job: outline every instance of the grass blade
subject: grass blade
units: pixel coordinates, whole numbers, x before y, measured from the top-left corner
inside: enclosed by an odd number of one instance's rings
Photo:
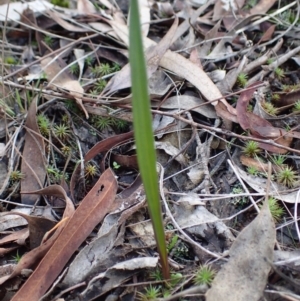
[[[131,70],[132,92],[133,115],[134,125],[134,133],[137,150],[138,163],[146,194],[150,216],[154,230],[156,242],[160,256],[164,278],[170,279],[165,236],[159,194],[158,181],[156,169],[156,157],[153,134],[152,127],[152,118],[150,108],[150,101],[148,93],[148,84],[146,68],[143,48],[139,15],[138,4],[138,0],[131,0],[129,30],[129,58]]]

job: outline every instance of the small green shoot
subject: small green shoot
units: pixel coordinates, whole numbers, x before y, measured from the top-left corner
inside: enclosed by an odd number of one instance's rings
[[[149,287],[145,289],[145,293],[138,292],[137,294],[140,301],[147,301],[156,300],[160,295],[160,288],[158,287],[153,287],[151,284]]]
[[[169,243],[167,247],[168,253],[170,253],[170,252],[175,246],[178,240],[179,236],[177,235],[173,235],[170,242]]]
[[[93,63],[94,59],[92,56],[87,56],[85,59],[85,64],[89,67],[91,67]]]
[[[112,70],[112,72],[116,72],[121,70],[120,64],[119,66],[117,63],[113,63]]]
[[[257,4],[258,0],[248,0],[245,4],[245,9],[251,9],[252,8]]]
[[[112,73],[112,69],[110,65],[107,63],[103,63],[105,64],[102,64],[98,67],[100,72],[100,75],[103,76],[107,75],[111,73]]]
[[[278,67],[276,69],[275,67],[274,73],[276,77],[280,80],[284,78],[285,77],[284,70]]]
[[[154,280],[155,281],[161,281],[163,280],[163,276],[161,270],[158,268],[155,269],[155,270],[150,273],[150,278]]]
[[[61,125],[56,125],[54,128],[54,132],[57,137],[62,140],[66,140],[69,136],[71,132],[69,127],[68,126],[64,124],[59,124]]]
[[[42,114],[39,114],[37,117],[37,122],[41,135],[45,137],[49,137],[50,130],[50,126],[51,124],[49,118]]]
[[[98,168],[96,166],[89,163],[85,166],[85,177],[88,178],[93,178],[98,175]]]
[[[277,101],[280,99],[280,95],[276,93],[273,93],[272,96],[272,100],[276,102]]]
[[[128,122],[124,120],[117,118],[113,118],[113,126],[114,126],[119,130],[125,130],[128,126]]]
[[[98,77],[108,75],[114,72],[113,66],[112,68],[108,63],[103,63],[99,65],[94,67],[91,71],[93,76],[96,77]]]
[[[216,274],[216,271],[211,268],[211,267],[207,265],[203,265],[199,267],[198,271],[197,271],[194,279],[194,283],[197,285],[207,285],[207,286],[211,285],[212,282]]]
[[[237,82],[240,87],[244,87],[246,86],[248,82],[248,78],[247,74],[243,73],[240,73],[237,77]]]
[[[14,261],[15,259],[16,263],[19,263],[21,260],[22,256],[20,254],[19,256],[18,249],[16,255],[12,257]]]
[[[272,162],[277,165],[279,166],[283,165],[286,159],[286,156],[282,155],[275,155],[271,157]]]
[[[53,42],[53,40],[51,36],[46,35],[43,40],[44,40],[45,44],[50,47],[52,46]]]
[[[150,98],[148,94],[148,84],[146,67],[139,14],[138,0],[131,0],[129,22],[129,61],[131,70],[132,96],[134,134],[137,152],[138,163],[141,176],[144,186],[149,211],[154,232],[164,279],[170,279],[170,274],[168,260],[162,213],[160,201],[156,159],[156,153],[154,143],[154,137],[152,127],[152,118],[150,104]]]
[[[71,64],[69,67],[69,70],[72,75],[78,75],[79,73],[79,65],[77,63],[73,63],[75,64]]]
[[[247,112],[253,112],[253,105],[249,104],[247,106]]]
[[[113,125],[113,121],[111,117],[103,116],[94,116],[92,120],[92,125],[93,123],[94,127],[101,131]]]
[[[268,203],[271,215],[274,221],[275,222],[279,222],[282,218],[285,212],[284,208],[279,205],[278,200],[272,197],[271,197],[269,198],[268,199]],[[262,207],[262,206],[263,205],[259,206]]]
[[[69,146],[64,145],[61,149],[62,153],[66,156],[70,156],[69,155],[72,151],[71,147]]]
[[[295,171],[293,171],[291,167],[287,166],[282,169],[282,170],[277,173],[277,178],[278,182],[288,187],[293,187],[297,179],[297,176]]]
[[[257,176],[258,175],[258,171],[256,167],[252,166],[250,166],[247,168],[247,172],[251,175],[253,176]]]
[[[121,167],[117,162],[113,161],[113,169],[117,170]]]
[[[300,112],[300,100],[296,101],[298,102],[295,102],[293,109],[294,112]]]
[[[244,147],[243,147],[242,151],[246,156],[251,157],[255,157],[261,151],[259,147],[257,142],[255,141],[250,140],[246,142]]]
[[[51,0],[50,2],[54,5],[56,5],[62,7],[69,8],[69,1],[65,0]]]
[[[24,179],[25,176],[21,171],[15,170],[11,172],[10,177],[10,181],[13,182],[17,182],[23,179]]]
[[[46,170],[50,180],[52,183],[56,183],[62,179],[63,178],[63,174],[59,171],[59,169],[51,165],[47,166]],[[67,180],[67,178],[68,178],[66,174],[65,175],[65,180]]]
[[[9,56],[4,59],[4,63],[11,65],[16,65],[18,63],[16,59],[14,57],[10,56]]]
[[[278,112],[278,108],[275,107],[272,103],[268,102],[264,102],[263,101],[262,106],[265,111],[266,112],[270,115],[275,116],[277,115],[279,111]]]
[[[95,84],[95,87],[98,94],[99,96],[99,93],[103,91],[107,84],[107,82],[103,79],[98,80]]]
[[[168,281],[168,285],[171,287],[174,287],[175,286],[182,280],[183,276],[181,273],[171,273],[171,279],[172,280]]]
[[[269,65],[271,65],[274,61],[274,59],[273,58],[269,58],[266,63]]]
[[[245,205],[249,202],[248,198],[244,196],[240,196],[238,197],[233,197],[233,200],[230,202],[234,205],[239,207],[243,207]],[[240,194],[244,193],[244,191],[242,187],[238,186],[233,188],[232,191],[233,194]]]
[[[0,99],[0,106],[1,110],[2,110],[8,115],[13,117],[14,115],[15,117],[15,113],[11,108],[5,101],[4,99]]]

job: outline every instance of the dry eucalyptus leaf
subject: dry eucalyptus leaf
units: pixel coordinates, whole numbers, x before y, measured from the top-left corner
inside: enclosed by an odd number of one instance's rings
[[[173,24],[165,36],[161,40],[157,45],[149,45],[149,48],[145,43],[145,48],[147,48],[146,52],[146,56],[147,72],[148,78],[150,78],[152,74],[156,71],[159,65],[161,59],[170,46],[173,37],[176,31],[178,24],[178,18],[176,18]],[[122,89],[126,88],[131,87],[130,67],[127,63],[108,83],[104,89],[103,93],[107,94],[111,94],[116,91]],[[116,22],[116,24],[122,25],[120,23]],[[119,35],[118,31],[115,32]]]
[[[246,227],[241,232],[233,244],[229,252],[230,258],[224,265],[215,278],[212,284],[212,288],[206,293],[206,301],[226,300],[237,301],[251,301],[260,300],[267,282],[268,275],[271,269],[269,262],[273,262],[273,250],[275,242],[276,234],[274,223],[267,202],[265,202],[258,216]]]
[[[78,104],[85,114],[87,119],[89,117],[88,113],[82,103],[82,98],[84,91],[82,87],[78,81],[71,78],[66,71],[61,72],[62,68],[57,61],[50,57],[41,60],[42,68],[46,74],[50,85],[51,84],[57,88],[65,89],[69,92],[71,96],[73,96]]]
[[[191,234],[199,237],[208,239],[207,233],[209,233],[211,228],[210,224],[214,225],[216,232],[216,234],[221,235],[229,241],[233,241],[234,239],[233,235],[224,223],[220,221],[218,217],[208,211],[204,206],[196,205],[192,204],[190,198],[194,196],[191,193],[191,195],[183,197],[178,201],[178,206],[175,207],[175,212],[174,216],[176,220],[180,227],[186,229],[187,232]]]
[[[178,95],[180,96],[175,96],[171,97],[164,101],[160,107],[160,108],[169,109],[174,109],[191,110],[197,112],[206,117],[211,118],[217,118],[217,115],[214,108],[210,105],[209,104],[205,104],[205,100],[201,99],[198,97],[187,95]],[[154,103],[152,101],[152,107]]]
[[[187,165],[187,161],[186,157],[182,154],[179,154],[180,150],[167,141],[165,142],[161,141],[161,142],[156,141],[155,144],[156,149],[160,149],[164,150],[167,154],[173,157],[176,156],[175,160],[179,162],[181,165],[185,166]],[[178,153],[179,155],[177,157],[177,155]]]
[[[108,292],[114,288],[118,288],[126,281],[131,278],[135,274],[139,272],[143,272],[147,269],[156,267],[158,263],[158,258],[150,257],[141,257],[127,260],[116,264],[104,272],[99,274],[91,280],[88,284],[86,289],[81,293],[79,297],[72,300],[76,301],[80,301],[101,300],[112,300],[109,298],[98,298]]]
[[[80,81],[81,80],[84,68],[85,60],[83,57],[85,54],[85,50],[81,49],[76,49],[78,48],[74,49],[74,53],[75,57],[76,57],[80,72],[79,73],[78,81]]]
[[[3,22],[7,19],[9,21],[19,21],[24,10],[28,8],[34,12],[35,13],[42,13],[49,9],[53,8],[55,6],[47,1],[41,0],[35,0],[37,1],[25,2],[24,3],[20,2],[11,3],[0,5],[0,21]]]
[[[295,203],[297,199],[297,195],[298,191],[294,191],[290,192],[287,188],[272,181],[270,186],[269,195],[274,197],[282,201],[289,203]],[[265,178],[255,177],[248,174],[244,171],[235,165],[235,167],[241,178],[252,188],[259,193],[266,193],[266,187],[267,181]],[[285,190],[287,190],[286,194]]]
[[[184,78],[196,87],[207,100],[212,101],[217,100],[211,103],[216,107],[219,116],[227,120],[231,120],[237,123],[236,115],[236,111],[223,97],[220,91],[203,70],[193,63],[179,54],[168,50],[164,54],[159,63],[160,66],[167,69]],[[114,21],[109,21],[110,25],[112,26],[119,37],[122,41],[128,45],[128,27],[118,22]],[[157,44],[155,42],[147,38],[143,38],[143,42],[146,48]],[[220,104],[222,104],[222,109],[220,109]]]
[[[77,10],[82,14],[88,15],[89,14],[96,14],[97,12],[97,11],[94,5],[88,0],[78,0],[77,3]]]

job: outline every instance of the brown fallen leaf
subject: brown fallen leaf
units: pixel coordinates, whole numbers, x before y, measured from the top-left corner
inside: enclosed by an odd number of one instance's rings
[[[253,137],[260,138],[266,138],[271,139],[284,146],[290,146],[294,137],[298,136],[297,132],[288,132],[284,129],[273,127],[272,124],[263,118],[251,112],[247,112],[247,108],[250,100],[256,88],[257,83],[253,83],[247,90],[242,92],[238,100],[236,109],[237,111],[237,118],[240,125],[244,130],[250,130]],[[259,143],[259,146],[262,148],[272,152],[283,154],[287,152],[285,149],[268,144],[264,143]]]
[[[175,33],[178,26],[178,18],[176,17],[173,24],[165,36],[161,40],[157,45],[150,45],[146,51],[146,57],[147,73],[149,79],[153,73],[157,70],[160,61],[163,56],[170,46]],[[116,91],[122,89],[126,88],[131,87],[130,67],[127,63],[107,84],[104,90],[103,89],[103,94],[111,94]]]
[[[27,221],[28,225],[28,229],[24,229],[15,233],[26,230],[28,231],[29,230],[30,245],[30,249],[33,249],[39,246],[46,232],[47,232],[56,225],[56,222],[42,217],[32,216],[18,212],[10,212],[6,214],[9,215],[18,215],[22,217]],[[27,235],[26,239],[29,236]]]
[[[260,162],[258,159],[249,157],[244,155],[241,155],[240,158],[241,163],[245,166],[250,167],[255,167],[256,170],[260,172],[267,173],[268,171],[268,164],[266,163]],[[278,172],[282,170],[282,168],[281,167],[274,164],[272,164],[272,171],[274,172]]]
[[[96,14],[97,12],[97,11],[94,5],[88,0],[78,0],[77,3],[77,9],[80,14],[87,15],[92,14]]]
[[[0,239],[0,246],[5,244],[8,243],[15,242],[19,244],[19,245],[23,245],[25,244],[25,240],[29,237],[29,233],[28,229],[24,228],[24,229],[14,232]]]
[[[83,88],[77,80],[72,79],[66,71],[61,72],[62,69],[58,62],[51,57],[47,57],[41,61],[42,68],[46,74],[50,85],[54,86],[56,88],[64,89],[68,91],[68,92],[76,101],[85,114],[88,120],[89,117],[88,113],[83,105],[82,101],[82,97],[84,92]]]
[[[48,10],[47,13],[50,17],[53,20],[62,27],[67,30],[73,32],[88,32],[90,31],[86,27],[75,26],[75,25],[64,20],[65,15],[61,14],[57,11],[53,10]]]
[[[117,256],[119,252],[115,247],[122,245],[121,252],[124,257],[128,251],[132,250],[133,246],[129,245],[128,247],[123,245],[123,242],[125,223],[133,214],[144,206],[146,200],[142,184],[140,183],[139,187],[127,198],[123,198],[118,194],[111,209],[112,212],[107,215],[103,221],[96,237],[83,248],[80,251],[72,261],[62,282],[63,285],[71,286],[82,281],[86,281],[89,277],[89,275],[96,274],[110,268],[115,263],[119,262]],[[89,256],[89,254],[93,254],[93,259]]]
[[[272,37],[274,33],[276,27],[275,23],[274,25],[272,25],[266,30],[261,38],[258,43],[259,44],[263,42],[265,42],[271,40]]]
[[[137,155],[125,155],[112,153],[111,156],[111,160],[116,162],[121,166],[130,168],[134,168],[134,169],[138,170]]]
[[[257,3],[250,11],[250,15],[260,14],[264,14],[268,12],[269,9],[273,6],[276,1],[277,0],[262,0],[258,2]]]
[[[185,58],[181,55],[172,51],[168,50],[161,59],[159,63],[160,66],[167,69],[184,78],[194,85],[208,101],[217,100],[211,103],[215,106],[221,101],[225,108],[217,110],[218,115],[223,118],[227,120],[227,115],[223,114],[224,111],[228,112],[228,114],[232,115],[232,120],[236,114],[236,110],[225,100],[220,92],[216,86],[207,75],[203,70],[189,60]],[[124,25],[114,21],[107,21],[112,26],[116,33],[123,42],[127,45],[129,45],[128,38],[128,27]],[[156,43],[150,39],[144,37],[143,39],[144,47],[147,48],[153,45],[156,45]]]
[[[23,269],[27,269],[31,268],[39,263],[39,261],[43,258],[59,235],[63,228],[65,224],[65,222],[63,222],[52,236],[46,241],[38,247],[25,254],[21,259],[10,275],[2,276],[0,279],[0,284],[2,284],[6,281],[20,274]],[[46,188],[36,191],[29,193],[41,194],[45,194],[57,196],[64,199],[66,203],[66,207],[63,216],[63,220],[66,221],[67,218],[71,217],[74,211],[74,206],[72,202],[62,187],[58,185],[53,185]]]
[[[13,298],[12,301],[38,301],[44,294],[63,269],[66,264],[73,254],[92,231],[95,227],[104,217],[108,213],[116,195],[117,185],[113,172],[108,168],[89,192],[68,222],[47,254],[41,261],[37,268]]]
[[[262,297],[264,289],[267,283],[268,275],[271,268],[269,262],[273,262],[273,249],[275,244],[276,232],[273,220],[269,209],[268,202],[265,201],[260,213],[248,226],[243,229],[232,246],[229,252],[230,258],[223,266],[216,276],[211,287],[206,294],[206,301],[226,300],[237,301],[254,301],[258,300]]]
[[[133,137],[133,133],[132,131],[130,132],[113,136],[99,142],[92,147],[86,154],[84,158],[85,163],[86,162],[92,159],[97,155],[102,152],[105,152],[109,150],[116,145],[132,138]],[[70,191],[73,198],[74,198],[74,194],[75,188],[76,185],[79,177],[80,166],[78,165],[74,170],[71,178],[70,185]]]
[[[25,124],[26,130],[25,138],[25,142],[22,159],[21,167],[21,171],[25,176],[21,183],[21,192],[25,191],[23,190],[32,191],[37,190],[42,188],[46,174],[46,170],[45,166],[47,165],[45,157],[45,150],[44,141],[40,133],[39,128],[37,124],[36,118],[37,106],[37,98],[34,98],[29,108]],[[21,195],[21,202],[24,204],[28,204],[32,205],[37,201],[37,197],[33,195]]]

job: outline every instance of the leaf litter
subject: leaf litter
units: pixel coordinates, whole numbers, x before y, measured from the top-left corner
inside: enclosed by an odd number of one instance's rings
[[[6,39],[2,39],[2,82],[0,110],[1,122],[2,168],[0,219],[1,223],[0,252],[4,257],[1,266],[1,296],[7,300],[38,300],[43,297],[52,300],[63,297],[67,300],[93,300],[104,296],[137,299],[146,296],[151,288],[157,289],[157,298],[167,300],[181,293],[187,300],[221,299],[246,300],[273,300],[268,285],[276,296],[300,293],[289,285],[289,280],[298,281],[300,272],[297,267],[299,234],[298,224],[299,156],[299,86],[298,57],[299,3],[283,1],[171,1],[167,3],[140,1],[142,25],[158,161],[163,166],[164,174],[160,181],[169,258],[173,270],[172,277],[180,276],[166,285],[161,281],[153,234],[136,161],[133,137],[128,51],[128,3],[123,1],[96,3],[82,0],[74,7],[67,1],[56,2],[32,1],[25,4],[18,2],[0,5],[0,19],[5,25]],[[197,288],[198,297],[189,296],[202,265],[217,272],[214,281]],[[17,281],[12,295],[10,289],[10,281]],[[275,231],[273,214],[277,216]]]

